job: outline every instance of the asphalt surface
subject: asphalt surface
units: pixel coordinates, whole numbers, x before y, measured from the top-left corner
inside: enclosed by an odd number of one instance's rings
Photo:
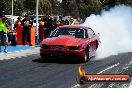
[[[91,58],[91,60],[86,63],[81,63],[77,61],[65,60],[67,59],[61,58],[56,59],[45,61],[44,61],[40,58],[38,49],[35,49],[36,52],[32,53],[29,50],[30,54],[26,54],[20,57],[17,57],[17,56],[10,59],[8,55],[8,59],[1,59],[0,62],[0,88],[128,88],[130,84],[129,83],[125,84],[120,83],[116,84],[92,84],[78,85],[76,81],[76,78],[78,74],[78,70],[77,70],[80,65],[85,69],[88,74],[128,74],[132,75],[132,53],[125,53],[113,56],[107,57],[108,58],[99,59],[95,57]],[[69,59],[71,59],[70,56]]]

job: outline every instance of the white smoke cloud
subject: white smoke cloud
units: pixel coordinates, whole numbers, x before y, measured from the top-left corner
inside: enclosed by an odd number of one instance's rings
[[[122,5],[118,6],[116,6],[108,11],[102,11],[102,14],[100,15],[92,15],[86,19],[86,20],[83,25],[93,28],[93,29],[96,33],[100,33],[100,36],[101,44],[98,49],[97,52],[97,56],[98,58],[102,58],[107,57],[112,55],[116,55],[120,53],[128,52],[132,52],[132,8],[128,6]]]

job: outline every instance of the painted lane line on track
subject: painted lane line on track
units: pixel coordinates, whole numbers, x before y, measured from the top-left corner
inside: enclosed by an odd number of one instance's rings
[[[106,88],[111,88],[116,84],[111,84]]]
[[[70,88],[76,88],[81,86],[78,84],[77,84],[72,87]]]
[[[106,71],[115,67],[119,65],[121,63],[116,63],[118,64],[115,64],[99,72],[96,74],[100,74]]]
[[[94,84],[89,87],[90,88],[100,88],[105,84]]]
[[[96,74],[101,74],[102,73],[115,67],[119,65],[121,63],[116,63],[118,64],[115,64],[99,72]],[[96,88],[98,85],[100,87],[104,85],[105,84],[94,84],[89,87],[90,88]]]
[[[132,61],[130,61],[129,64],[126,65],[131,65],[132,63]]]
[[[130,61],[130,66],[132,63],[132,61]]]
[[[123,67],[124,70],[129,68],[132,63],[132,61],[129,62],[129,63],[124,66]]]
[[[132,63],[132,61],[131,61],[127,64],[125,66],[122,66],[123,67],[123,70],[127,70]],[[115,84],[111,84],[108,86],[108,88],[112,88]],[[131,87],[129,87],[129,88],[132,88],[132,82],[130,83]],[[123,71],[119,72],[122,73]],[[123,88],[126,88],[126,87],[123,87]],[[124,84],[123,86],[125,86]],[[128,88],[128,87],[127,88]]]
[[[99,72],[96,74],[100,74],[104,72],[117,66],[121,64],[120,63],[116,63],[118,64],[115,64]],[[70,88],[76,88],[81,86],[78,84],[77,84],[72,87]],[[96,84],[94,84],[89,87],[90,88],[97,86]],[[132,61],[130,61],[129,64],[126,65],[130,66],[132,63]],[[129,88],[132,88],[132,83],[129,84],[131,84]],[[111,86],[113,86],[112,84]],[[100,85],[100,86],[101,86],[102,85]],[[98,85],[98,86],[99,86],[99,85]]]

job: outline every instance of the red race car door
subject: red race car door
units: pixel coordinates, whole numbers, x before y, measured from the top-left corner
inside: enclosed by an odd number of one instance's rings
[[[90,28],[88,28],[88,34],[89,44],[90,48],[89,49],[90,53],[89,51],[90,56],[94,56],[96,48],[97,44],[96,46],[97,43],[95,42],[98,40],[96,40],[94,31]]]

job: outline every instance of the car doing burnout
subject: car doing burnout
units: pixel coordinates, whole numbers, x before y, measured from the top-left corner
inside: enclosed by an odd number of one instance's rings
[[[45,59],[49,59],[47,58],[52,57],[60,56],[67,57],[75,57],[79,59],[84,62],[88,61],[90,57],[95,56],[95,51],[97,50],[99,43],[99,34],[95,34],[95,33],[91,28],[84,26],[62,26],[53,31],[51,35],[47,38],[43,40],[40,50],[40,56]]]

